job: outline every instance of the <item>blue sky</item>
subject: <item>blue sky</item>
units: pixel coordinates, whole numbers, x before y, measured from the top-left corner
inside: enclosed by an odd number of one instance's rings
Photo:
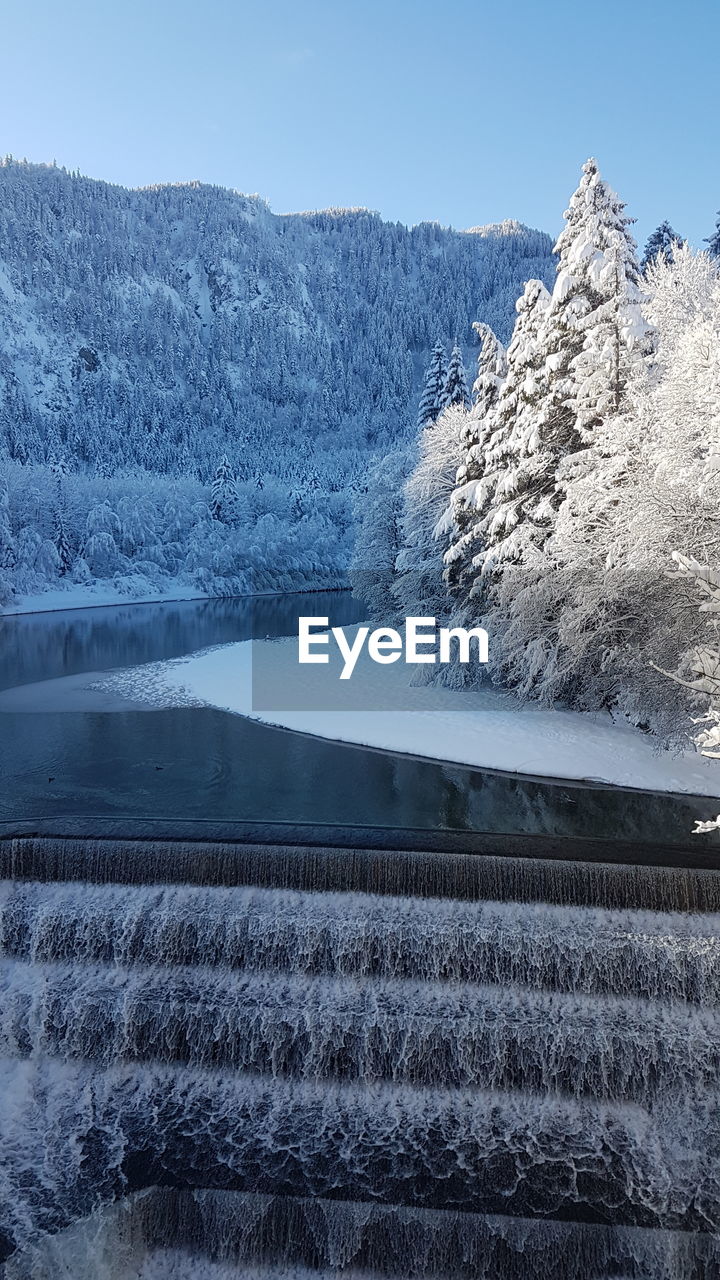
[[[193,0],[11,0],[3,6],[0,88],[0,152],[59,163],[127,186],[195,178],[265,195],[276,212],[340,205],[364,205],[407,224],[431,218],[459,228],[512,217],[555,233],[584,159],[592,153],[637,220],[636,235],[641,242],[664,217],[697,245],[712,231],[719,203],[717,51],[720,40],[720,6],[713,0],[686,0],[680,7],[657,0],[573,0],[496,0],[352,0]]]

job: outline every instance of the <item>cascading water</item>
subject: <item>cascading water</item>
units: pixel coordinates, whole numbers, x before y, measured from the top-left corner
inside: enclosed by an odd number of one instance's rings
[[[411,894],[411,854],[333,850],[195,846],[196,864],[215,887],[168,882],[174,853],[181,871],[192,863],[189,845],[27,840],[0,845],[7,878],[0,886],[0,1220],[7,1280],[236,1280],[240,1277],[427,1277],[493,1280],[704,1280],[720,1275],[720,920],[720,876],[712,872],[450,856],[417,855],[420,896]]]

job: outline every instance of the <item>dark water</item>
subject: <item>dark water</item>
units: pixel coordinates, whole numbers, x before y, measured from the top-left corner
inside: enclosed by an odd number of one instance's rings
[[[182,708],[150,711],[0,713],[0,819],[90,815],[229,820],[235,819],[563,834],[687,843],[695,819],[714,816],[718,801],[592,786],[549,782],[442,764],[319,740],[268,727],[212,708]],[[261,636],[295,634],[298,614],[329,614],[333,626],[359,621],[362,608],[346,593],[243,600],[219,600],[105,608],[0,619],[0,689],[91,671],[106,671],[179,656],[208,646]]]

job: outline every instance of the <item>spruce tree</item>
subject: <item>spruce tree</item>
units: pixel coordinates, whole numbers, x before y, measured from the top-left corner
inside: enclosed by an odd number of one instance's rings
[[[543,423],[537,419],[546,385],[545,353],[543,345],[543,328],[551,299],[542,281],[530,280],[517,304],[517,318],[507,355],[507,373],[499,394],[493,417],[494,430],[485,452],[486,505],[481,517],[477,537],[482,546],[479,568],[486,574],[504,561],[521,559],[531,543],[541,543],[552,507],[557,459],[555,451],[544,439]]]
[[[214,474],[211,484],[211,500],[210,509],[213,519],[226,524],[232,523],[234,517],[237,500],[237,490],[234,476],[226,454]]]
[[[552,402],[566,418],[569,429],[568,447],[591,439],[593,427],[609,413],[619,412],[632,366],[646,350],[647,328],[641,310],[640,272],[636,254],[636,245],[628,229],[632,220],[625,215],[623,203],[599,174],[596,161],[590,158],[583,167],[583,176],[566,215],[567,223],[555,247],[560,257],[550,312],[549,348],[556,348],[551,380]]]
[[[506,372],[506,351],[490,327],[482,322],[474,326],[481,342],[476,380],[473,387],[473,404],[461,443],[464,459],[458,470],[450,506],[444,518],[446,527],[453,531],[445,558],[445,578],[448,589],[459,603],[467,601],[472,591],[476,576],[473,560],[479,549],[479,523],[486,496],[482,489],[486,468],[485,454],[494,429],[493,413]]]
[[[583,176],[566,213],[566,225],[555,247],[559,255],[557,281],[536,338],[544,356],[527,419],[529,449],[519,475],[506,483],[513,489],[520,483],[523,501],[512,511],[518,522],[492,563],[492,605],[486,624],[496,636],[497,672],[531,694],[550,669],[558,619],[565,608],[566,579],[559,569],[552,536],[562,504],[574,501],[568,496],[577,476],[587,477],[588,470],[607,471],[607,464],[595,442],[605,422],[623,412],[634,377],[643,375],[650,347],[648,326],[642,314],[639,266],[623,205],[599,173],[594,159],[583,165]],[[507,529],[501,500],[489,536],[505,539]]]
[[[669,222],[665,219],[651,235],[646,243],[641,264],[641,270],[645,273],[648,267],[657,260],[658,256],[662,254],[667,262],[674,262],[674,250],[678,244],[682,243],[682,239],[674,230]]]
[[[9,507],[9,499],[8,490],[6,484],[0,484],[0,570],[10,570],[16,565],[16,548],[11,529]]]
[[[712,575],[720,561],[720,535],[717,524],[720,488],[716,426],[720,387],[720,367],[714,354],[720,349],[720,283],[716,263],[679,245],[672,263],[660,258],[650,272],[652,291],[645,305],[657,346],[653,356],[633,379],[621,413],[601,424],[589,448],[565,460],[564,468],[572,471],[548,551],[554,570],[535,585],[526,610],[515,595],[515,615],[522,626],[522,641],[513,646],[519,676],[527,678],[533,647],[541,657],[527,691],[587,710],[607,705],[664,736],[673,736],[682,722],[682,687],[664,684],[659,668],[674,672],[682,655],[686,670],[693,671],[693,648],[705,649],[703,629],[693,615],[689,565],[695,547],[703,547],[699,557]],[[674,557],[684,572],[678,578],[669,573]]]
[[[461,349],[456,342],[452,350],[443,395],[443,404],[445,408],[455,405],[465,408],[469,407],[470,399],[467,384],[467,379]]]
[[[620,411],[632,368],[642,359],[647,348],[647,325],[642,315],[639,268],[622,203],[601,176],[593,159],[584,164],[582,178],[565,215],[566,225],[555,246],[559,257],[556,282],[550,299],[545,297],[539,284],[532,281],[520,302],[514,357],[521,371],[528,364],[529,382],[520,372],[518,396],[510,385],[503,406],[503,430],[507,439],[512,435],[514,456],[524,458],[521,476],[505,479],[508,495],[518,484],[524,498],[511,504],[515,523],[528,518],[536,527],[526,540],[537,549],[550,531],[564,494],[556,479],[561,460],[592,442],[594,428],[609,415]],[[507,508],[495,521],[495,537],[500,541],[508,516]],[[526,535],[516,534],[511,559],[522,559],[521,547]]]
[[[64,513],[65,509],[65,493],[64,488],[69,469],[63,457],[57,457],[51,465],[51,471],[55,477],[56,489],[55,531],[53,541],[59,559],[58,572],[60,577],[66,576],[72,567],[72,555],[65,529]]]
[[[432,354],[431,360],[426,372],[422,394],[418,411],[417,425],[419,432],[436,420],[444,405],[444,398],[448,372],[446,353],[444,347],[441,342],[437,342]]]
[[[56,526],[55,535],[53,540],[58,557],[59,562],[58,571],[60,577],[66,576],[72,568],[72,553],[66,535],[62,514],[59,512]]]

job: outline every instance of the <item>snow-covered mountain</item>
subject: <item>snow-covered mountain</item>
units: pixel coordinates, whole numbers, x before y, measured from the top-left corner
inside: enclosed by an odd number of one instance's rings
[[[128,190],[49,167],[7,161],[0,166],[0,460],[10,490],[6,517],[12,546],[3,557],[19,582],[19,566],[52,578],[52,553],[41,554],[28,529],[57,546],[58,487],[71,560],[76,562],[99,523],[85,519],[97,505],[109,504],[121,527],[106,515],[99,521],[126,562],[160,541],[181,549],[164,557],[169,574],[187,570],[188,512],[163,517],[161,508],[208,502],[207,484],[225,453],[238,480],[240,500],[235,524],[249,534],[268,513],[285,523],[328,516],[327,494],[339,510],[334,543],[346,545],[347,521],[341,494],[361,484],[371,455],[388,448],[412,428],[423,366],[434,341],[459,339],[470,359],[475,351],[472,322],[482,318],[507,338],[517,295],[527,277],[551,278],[554,267],[549,236],[512,222],[461,233],[428,223],[409,229],[361,209],[276,216],[260,198],[198,184]],[[133,511],[140,496],[147,506],[139,523],[154,526],[137,536],[138,519],[116,511],[121,501]],[[105,566],[89,564],[92,576],[107,576],[113,555]],[[128,570],[118,558],[113,574]],[[227,565],[211,572],[226,577]]]

